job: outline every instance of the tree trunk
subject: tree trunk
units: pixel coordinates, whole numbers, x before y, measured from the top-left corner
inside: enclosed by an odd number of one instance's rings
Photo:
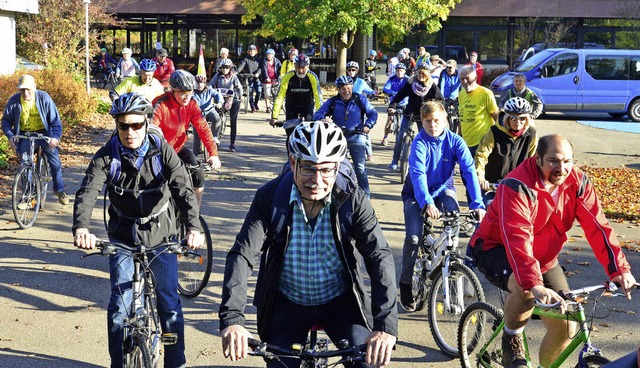
[[[345,30],[338,34],[336,38],[336,47],[337,51],[336,60],[336,78],[343,75],[346,75],[347,49],[351,47],[353,43],[354,39],[355,31],[351,31]]]

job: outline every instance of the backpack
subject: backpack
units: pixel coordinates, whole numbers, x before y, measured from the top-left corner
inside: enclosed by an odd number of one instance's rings
[[[356,93],[353,93],[356,104],[360,110],[361,114],[361,118],[360,121],[363,125],[364,121],[364,117],[366,112],[366,109],[360,97],[360,94]],[[327,113],[333,117],[333,112],[335,107],[336,101],[336,99],[341,97],[338,95],[331,97],[329,100],[330,102]]]

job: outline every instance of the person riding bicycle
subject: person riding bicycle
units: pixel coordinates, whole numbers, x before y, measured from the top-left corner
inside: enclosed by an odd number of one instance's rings
[[[156,68],[154,73],[154,77],[161,83],[165,90],[165,91],[169,91],[171,87],[169,80],[172,73],[176,70],[173,61],[167,57],[168,53],[166,49],[161,48],[156,50],[156,56],[152,59],[156,64]]]
[[[245,328],[245,310],[249,275],[256,266],[258,256],[262,253],[254,303],[257,307],[257,326],[261,340],[281,347],[305,341],[310,328],[319,324],[334,342],[345,339],[354,345],[367,343],[367,363],[380,367],[388,364],[398,331],[398,315],[396,302],[395,269],[392,253],[369,201],[363,190],[356,186],[345,186],[336,180],[340,166],[346,155],[347,143],[339,127],[327,122],[303,122],[297,126],[289,139],[291,169],[258,190],[240,232],[227,256],[219,316],[224,356],[234,361],[247,357],[247,338],[252,336]],[[268,362],[267,367],[298,367],[300,362],[290,358],[281,358],[282,362]],[[364,262],[370,278],[371,298],[365,287],[360,262]],[[365,363],[354,363],[346,366],[364,367]],[[272,217],[272,209],[277,209],[278,216]]]
[[[133,246],[143,244],[147,246],[157,245],[177,232],[173,221],[178,214],[188,226],[188,232],[185,238],[189,247],[195,249],[203,245],[204,239],[200,227],[198,205],[187,173],[179,158],[171,146],[160,138],[155,139],[149,131],[149,115],[152,111],[152,104],[138,93],[126,93],[113,102],[110,113],[115,119],[117,132],[92,158],[76,196],[74,206],[72,230],[76,247],[87,250],[95,249],[96,237],[89,229],[95,202],[105,183],[110,202],[107,229],[109,241],[118,242]],[[154,255],[150,267],[154,274],[158,313],[164,333],[176,333],[178,337],[176,344],[164,346],[164,367],[184,367],[186,363],[184,333],[184,324],[181,303],[177,293],[178,279],[177,256],[164,251]],[[123,251],[110,256],[109,267],[111,283],[111,295],[108,308],[108,341],[111,367],[123,367],[123,328],[132,299],[131,280],[133,273],[133,261],[130,255]],[[110,174],[115,160],[120,163],[119,178]]]
[[[377,64],[376,60],[377,52],[374,50],[369,50],[368,58],[365,61],[364,65],[365,77],[369,77],[371,82],[370,88],[375,89],[377,84],[376,81],[376,72]]]
[[[392,101],[395,96],[398,92],[409,80],[409,78],[406,74],[406,65],[400,63],[395,66],[395,74],[389,78],[383,88],[383,92],[387,94]],[[391,132],[394,116],[394,114],[388,114],[387,120],[385,124],[384,135],[381,145],[387,146],[388,142],[388,136]],[[404,110],[408,102],[408,96],[395,105],[395,110]],[[396,139],[400,139],[397,136]]]
[[[377,93],[361,78],[360,78],[358,74],[359,70],[359,66],[358,62],[354,61],[349,61],[346,65],[347,76],[353,80],[353,90],[355,93],[367,95],[373,95]]]
[[[156,98],[153,102],[153,124],[159,127],[167,141],[175,150],[182,161],[191,165],[197,165],[198,161],[193,152],[185,145],[188,139],[187,130],[192,123],[203,142],[210,156],[206,162],[215,170],[221,166],[215,141],[207,123],[196,101],[192,98],[197,87],[195,77],[189,72],[182,70],[178,70],[171,74],[170,83],[172,90]],[[191,177],[198,204],[201,204],[204,188],[205,177],[201,169],[192,170]]]
[[[402,191],[402,198],[404,206],[405,234],[402,257],[402,267],[399,284],[401,305],[408,312],[415,311],[415,302],[412,290],[412,281],[414,266],[417,255],[417,245],[413,243],[413,238],[422,239],[423,223],[423,216],[427,216],[435,220],[440,217],[441,212],[459,211],[453,176],[456,163],[460,168],[461,176],[466,178],[466,187],[471,195],[470,210],[476,212],[478,219],[482,219],[485,212],[472,156],[461,137],[447,129],[448,124],[447,115],[443,105],[437,101],[428,101],[422,105],[420,112],[422,127],[413,142],[408,161],[409,169]]]
[[[110,93],[111,100],[114,101],[119,96],[129,92],[135,92],[141,94],[150,101],[152,101],[158,96],[164,93],[164,89],[158,80],[153,77],[156,67],[156,63],[150,59],[144,59],[139,63],[140,71],[139,76],[132,76],[123,80],[119,85],[115,87],[115,93]]]
[[[491,283],[508,292],[504,307],[505,326],[502,341],[504,367],[527,367],[523,347],[522,332],[531,315],[534,305],[534,299],[546,304],[562,303],[561,310],[566,310],[562,297],[558,294],[558,290],[571,290],[557,258],[568,238],[567,233],[577,219],[595,255],[612,281],[620,283],[623,291],[628,297],[635,280],[615,234],[605,217],[592,184],[584,172],[573,165],[573,147],[565,137],[558,135],[548,135],[540,138],[535,156],[527,159],[503,179],[485,217],[470,241],[471,252],[478,268]],[[548,366],[569,343],[578,327],[572,321],[542,318],[547,332],[540,346],[539,361],[542,366]]]
[[[367,148],[367,138],[366,136],[377,122],[378,113],[365,96],[353,91],[354,83],[350,76],[341,76],[334,82],[338,90],[338,95],[326,100],[314,115],[313,120],[322,120],[331,115],[334,124],[341,128],[347,140],[348,149],[350,153],[357,178],[358,184],[365,192],[370,197],[370,191],[366,168]]]
[[[526,87],[527,78],[524,74],[518,73],[513,76],[513,88],[509,89],[498,103],[499,108],[503,108],[506,102],[513,97],[521,97],[528,101],[531,106],[532,110],[530,114],[533,119],[539,117],[543,110],[543,104],[535,92]]]
[[[282,79],[279,91],[275,101],[269,122],[272,126],[276,124],[283,103],[285,104],[286,116],[286,120],[301,118],[308,121],[312,120],[313,114],[315,110],[319,109],[322,103],[322,92],[318,76],[309,70],[310,60],[306,55],[300,54],[295,59],[295,70],[287,73]]]
[[[461,84],[457,69],[457,61],[451,59],[446,62],[446,67],[440,74],[438,81],[438,86],[442,93],[445,100],[454,100],[457,109],[457,101],[461,88]]]
[[[280,71],[280,78],[284,77],[285,74],[291,71],[295,71],[295,60],[298,55],[298,51],[295,47],[291,47],[288,52],[288,59],[283,62]]]
[[[234,92],[233,102],[228,110],[229,112],[230,139],[229,152],[235,152],[236,150],[235,144],[237,133],[237,120],[243,93],[243,88],[241,83],[235,72],[233,72],[233,63],[231,59],[225,59],[218,71],[212,78],[210,82],[210,86],[215,89],[222,88],[233,90]]]
[[[108,74],[111,67],[116,65],[117,63],[114,58],[109,55],[106,48],[100,48],[100,55],[95,58],[96,64],[98,68],[98,72],[102,73],[106,80]]]
[[[481,140],[474,157],[476,170],[485,201],[493,199],[485,197],[484,192],[491,190],[490,185],[498,183],[510,172],[526,159],[534,155],[538,144],[537,130],[533,126],[532,109],[528,101],[518,96],[507,101],[504,106],[506,115],[502,124],[493,125]]]
[[[265,57],[262,61],[261,65],[264,89],[264,97],[266,108],[266,112],[270,113],[272,108],[271,103],[272,95],[279,82],[279,78],[282,65],[280,61],[275,56],[275,51],[272,49],[268,49],[265,54]]]
[[[122,57],[119,61],[116,68],[116,77],[121,80],[125,78],[135,76],[140,73],[140,67],[138,63],[132,56],[132,50],[129,48],[123,48],[122,53]]]
[[[414,58],[410,56],[410,49],[408,48],[403,48],[399,53],[397,57],[399,63],[404,63],[407,68],[407,75],[412,76],[417,67],[417,64]]]
[[[252,44],[248,47],[247,55],[240,63],[237,69],[239,74],[244,73],[249,74],[248,87],[249,91],[246,91],[248,97],[252,112],[260,111],[258,105],[262,95],[262,90],[261,77],[262,73],[260,65],[261,65],[261,61],[257,54],[257,47]]]
[[[221,126],[221,119],[217,110],[222,108],[223,100],[222,94],[207,84],[205,75],[198,75],[195,76],[197,87],[194,91],[194,98],[198,104],[206,121],[211,124],[211,131],[217,146],[220,143],[218,137]],[[201,140],[196,130],[194,131],[193,144],[193,153],[197,156],[200,152]]]
[[[51,97],[44,91],[36,89],[36,82],[33,76],[25,73],[19,80],[17,88],[19,92],[10,97],[6,104],[2,118],[2,131],[7,138],[11,147],[15,149],[21,164],[32,161],[34,157],[29,157],[30,143],[28,139],[18,139],[15,135],[23,133],[40,133],[50,138],[49,142],[37,139],[34,143],[41,148],[48,161],[53,182],[53,190],[60,204],[65,205],[69,203],[62,175],[62,167],[58,148],[63,131],[62,124],[57,108]]]
[[[388,114],[394,114],[397,105],[406,97],[408,97],[408,102],[404,112],[403,118],[399,132],[403,132],[410,127],[411,121],[420,121],[420,108],[425,101],[434,100],[443,101],[443,97],[440,91],[430,78],[429,69],[429,65],[425,63],[421,63],[416,68],[416,75],[410,78],[394,96],[388,108]],[[400,157],[402,144],[402,139],[396,139],[392,161],[389,167],[392,171],[398,171],[398,161]]]

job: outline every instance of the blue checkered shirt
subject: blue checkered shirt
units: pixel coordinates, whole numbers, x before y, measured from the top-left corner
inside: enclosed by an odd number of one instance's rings
[[[293,184],[289,203],[293,204],[292,225],[279,283],[279,290],[291,301],[297,304],[307,306],[313,306],[325,304],[344,293],[347,289],[344,277],[343,267],[334,240],[331,227],[330,204],[330,195],[325,199],[324,206],[319,213],[314,224],[310,223],[304,211],[302,200],[296,187]]]

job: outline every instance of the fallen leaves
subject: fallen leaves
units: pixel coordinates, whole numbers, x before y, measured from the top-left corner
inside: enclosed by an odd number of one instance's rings
[[[629,169],[625,167],[619,168],[603,168],[583,166],[581,168],[588,176],[595,188],[605,213],[610,220],[621,223],[625,220],[630,220],[632,221],[640,219],[640,170]]]

